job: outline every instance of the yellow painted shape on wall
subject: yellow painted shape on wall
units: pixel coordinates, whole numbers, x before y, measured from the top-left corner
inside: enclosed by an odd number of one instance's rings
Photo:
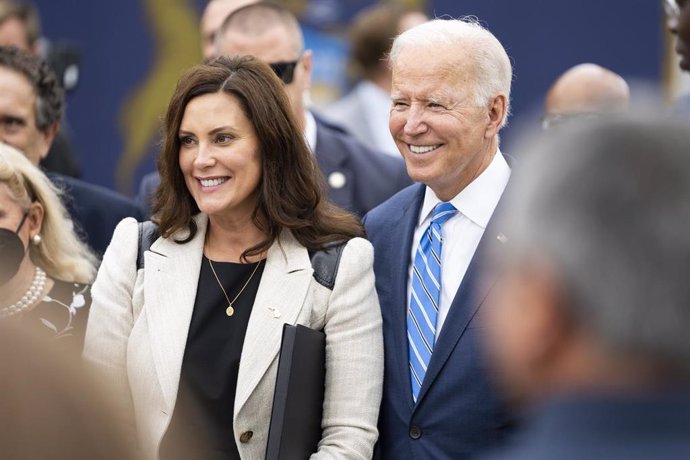
[[[154,141],[159,139],[161,122],[177,81],[183,70],[201,61],[198,17],[191,0],[143,0],[154,41],[154,60],[147,76],[128,96],[120,111],[120,124],[124,145],[124,150],[119,158],[116,178],[118,188],[127,193],[133,190],[133,180],[135,171]]]

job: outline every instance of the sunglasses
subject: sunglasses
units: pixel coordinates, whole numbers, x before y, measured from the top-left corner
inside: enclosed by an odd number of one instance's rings
[[[269,63],[269,65],[274,72],[280,79],[283,83],[287,85],[293,82],[295,69],[297,65],[301,59],[303,53],[300,53],[299,57],[293,61],[286,61],[273,63]]]

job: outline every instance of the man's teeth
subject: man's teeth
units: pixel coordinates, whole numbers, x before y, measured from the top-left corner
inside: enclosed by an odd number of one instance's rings
[[[411,145],[410,143],[409,147],[412,152],[416,154],[420,154],[427,153],[433,150],[434,150],[440,146],[440,144],[427,146],[421,146]]]
[[[202,186],[206,187],[210,187],[219,185],[227,181],[227,178],[217,178],[215,179],[200,179],[200,182]]]

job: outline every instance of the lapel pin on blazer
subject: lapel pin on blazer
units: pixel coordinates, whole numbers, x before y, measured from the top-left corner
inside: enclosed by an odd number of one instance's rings
[[[280,318],[281,314],[280,310],[278,308],[274,307],[268,307],[268,311],[272,311],[274,319],[275,318]]]
[[[508,242],[508,238],[502,233],[499,233],[497,237],[497,240],[503,244],[505,244]]]
[[[341,172],[337,171],[332,173],[328,176],[328,182],[331,187],[335,189],[339,189],[344,187],[347,181],[346,176]]]

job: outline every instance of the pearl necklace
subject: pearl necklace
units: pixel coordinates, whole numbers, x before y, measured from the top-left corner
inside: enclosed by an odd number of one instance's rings
[[[0,309],[0,318],[4,318],[13,315],[17,314],[35,305],[42,293],[45,287],[47,276],[45,272],[40,267],[36,266],[34,277],[31,284],[26,292],[18,302]]]

